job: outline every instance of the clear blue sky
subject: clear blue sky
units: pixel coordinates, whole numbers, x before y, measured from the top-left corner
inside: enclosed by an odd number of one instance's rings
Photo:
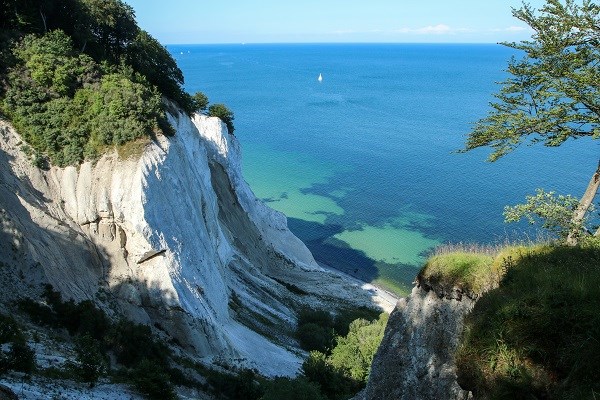
[[[480,42],[489,43],[527,39],[531,33],[526,25],[512,17],[511,7],[518,7],[522,4],[520,0],[331,0],[224,0],[220,1],[184,0],[123,0],[133,7],[136,13],[138,24],[164,44],[218,43],[339,42],[434,42],[465,43]],[[544,0],[531,0],[528,2],[538,9]]]

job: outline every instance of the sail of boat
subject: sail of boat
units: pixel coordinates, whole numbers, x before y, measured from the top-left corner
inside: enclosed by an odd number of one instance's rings
[[[323,78],[321,72],[318,77],[318,81],[321,82],[323,81]]]

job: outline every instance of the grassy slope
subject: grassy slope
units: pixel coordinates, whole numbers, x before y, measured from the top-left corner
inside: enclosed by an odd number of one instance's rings
[[[539,246],[505,248],[495,256],[461,253],[452,253],[433,257],[421,273],[423,277],[435,279],[443,284],[460,286],[476,293],[495,280],[499,280],[499,286],[483,295],[466,321],[466,327],[457,356],[459,381],[462,386],[474,392],[476,398],[503,399],[593,399],[600,398],[600,246],[572,247]]]

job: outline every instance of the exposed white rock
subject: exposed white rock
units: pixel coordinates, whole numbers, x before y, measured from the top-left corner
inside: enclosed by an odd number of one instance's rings
[[[49,282],[65,296],[78,300],[90,298],[139,322],[159,327],[186,347],[190,354],[207,360],[218,358],[257,369],[267,375],[294,375],[302,362],[291,333],[295,322],[295,309],[302,305],[322,306],[371,304],[374,291],[361,289],[360,284],[319,267],[304,244],[288,230],[285,216],[269,208],[256,198],[242,177],[240,149],[237,140],[228,134],[221,120],[200,115],[189,118],[182,113],[169,118],[177,133],[171,137],[160,137],[149,143],[139,157],[122,161],[114,151],[93,163],[87,162],[78,167],[56,168],[45,171],[34,168],[20,149],[20,138],[6,123],[0,122],[0,242],[14,244],[0,248],[0,259],[8,260],[0,270],[0,283],[14,289],[0,294],[0,302],[19,296],[37,296],[40,283]]]
[[[390,316],[382,342],[373,360],[367,388],[354,398],[357,400],[465,400],[473,398],[471,393],[463,390],[457,383],[456,367],[454,355],[464,326],[464,316],[473,309],[475,301],[466,296],[459,296],[455,298],[448,298],[438,295],[435,290],[420,285],[413,288],[410,296],[400,300]]]

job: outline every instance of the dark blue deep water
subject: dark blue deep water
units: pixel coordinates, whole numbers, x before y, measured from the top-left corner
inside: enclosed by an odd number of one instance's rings
[[[235,134],[242,143],[245,175],[258,196],[269,201],[271,206],[286,213],[290,228],[305,241],[318,260],[399,291],[412,281],[425,253],[438,244],[449,242],[475,242],[492,243],[514,237],[521,227],[503,224],[502,212],[505,205],[518,203],[538,187],[566,194],[581,195],[596,164],[600,148],[589,139],[569,142],[559,148],[526,145],[495,163],[487,163],[488,148],[457,155],[473,123],[486,115],[492,96],[505,76],[504,69],[513,51],[500,45],[344,44],[288,45],[204,45],[168,46],[184,73],[187,91],[203,91],[213,103],[225,103],[235,114]],[[316,80],[320,72],[323,82]]]

